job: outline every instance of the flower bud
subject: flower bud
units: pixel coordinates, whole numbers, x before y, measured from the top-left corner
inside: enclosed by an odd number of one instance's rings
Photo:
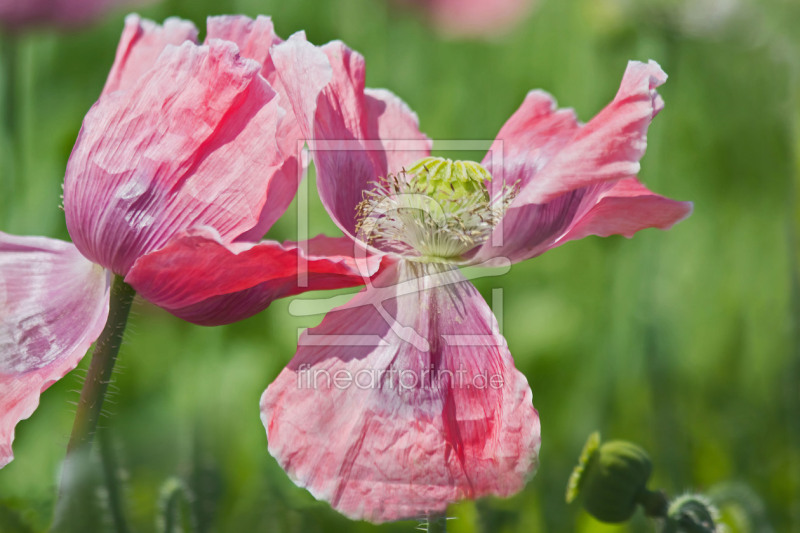
[[[570,479],[567,495],[567,502],[573,501],[580,494],[585,510],[600,521],[613,523],[626,521],[631,518],[641,500],[648,492],[646,486],[652,470],[652,464],[646,452],[639,446],[626,441],[611,441],[601,445],[599,433],[594,433],[590,437],[582,452],[579,464],[575,469]]]
[[[719,512],[709,499],[699,494],[685,494],[672,501],[669,506],[665,532],[694,533],[715,533],[721,530],[716,525],[719,520]]]

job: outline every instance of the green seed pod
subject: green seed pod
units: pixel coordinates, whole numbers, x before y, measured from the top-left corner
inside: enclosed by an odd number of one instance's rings
[[[567,495],[568,502],[580,494],[583,505],[587,512],[600,521],[611,523],[624,522],[631,518],[642,497],[648,492],[646,486],[652,471],[652,464],[648,455],[640,446],[626,441],[611,441],[601,445],[599,434],[592,434],[581,458],[582,462],[573,473]]]
[[[438,157],[428,157],[419,161],[406,170],[413,176],[413,180],[421,190],[438,201],[457,201],[473,197],[481,199],[485,202],[489,202],[489,195],[486,185],[492,178],[488,171],[478,163],[470,161],[454,161]]]

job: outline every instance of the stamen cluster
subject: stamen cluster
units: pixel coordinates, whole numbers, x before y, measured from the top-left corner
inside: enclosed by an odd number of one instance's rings
[[[492,197],[487,186],[492,177],[479,163],[429,157],[402,171],[380,178],[371,189],[364,192],[363,199],[359,205],[357,231],[359,238],[381,249],[401,254],[412,260],[431,262],[454,262],[469,250],[486,241],[506,210],[514,196],[513,187],[504,186]]]

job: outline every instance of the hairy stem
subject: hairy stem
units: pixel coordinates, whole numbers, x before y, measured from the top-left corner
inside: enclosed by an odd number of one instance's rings
[[[112,285],[109,315],[106,325],[96,344],[77,408],[75,420],[67,449],[67,457],[79,448],[91,444],[102,409],[104,400],[111,378],[116,358],[120,348],[130,308],[136,292],[117,275]]]
[[[120,348],[130,308],[136,292],[117,275],[112,285],[108,320],[95,346],[87,376],[82,389],[71,436],[68,444],[66,457],[63,464],[61,479],[52,532],[65,533],[93,531],[101,515],[107,513],[109,502],[118,532],[127,530],[116,521],[122,519],[122,513],[114,513],[117,494],[107,485],[105,495],[113,501],[99,501],[97,488],[104,484],[95,461],[91,455],[91,447],[118,352]]]

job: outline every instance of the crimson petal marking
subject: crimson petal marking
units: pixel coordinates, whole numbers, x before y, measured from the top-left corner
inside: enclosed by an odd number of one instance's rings
[[[402,261],[385,270],[348,304],[327,314],[320,325],[302,334],[296,356],[262,395],[261,408],[271,453],[296,483],[350,518],[382,522],[444,511],[449,502],[491,494],[507,496],[519,491],[537,466],[540,435],[538,415],[531,403],[531,392],[525,377],[517,370],[492,313],[475,288],[456,270],[415,277],[416,267]]]
[[[154,66],[158,57],[168,45],[179,45],[185,41],[197,42],[198,31],[192,22],[172,17],[167,19],[162,26],[131,13],[125,20],[125,26],[119,42],[114,63],[107,78],[103,94],[130,88],[143,74]]]
[[[304,243],[305,249],[294,243],[261,242],[257,244],[247,243],[224,244],[212,231],[194,231],[173,241],[161,250],[143,256],[136,262],[126,278],[142,297],[184,319],[202,325],[219,325],[237,321],[260,312],[276,299],[312,290],[333,289],[363,285],[364,279],[375,274],[381,263],[381,257],[375,256],[366,257],[349,237],[334,238],[318,236]]]
[[[64,197],[67,225],[74,242],[85,257],[123,276],[138,257],[163,246],[177,233],[195,226],[211,226],[226,240],[231,241],[258,224],[269,185],[286,160],[276,147],[276,131],[285,112],[279,105],[275,93],[259,74],[260,63],[239,57],[234,43],[215,40],[203,47],[187,42],[178,47],[169,46],[158,58],[156,66],[141,77],[129,91],[117,91],[101,98],[88,114],[67,167]]]
[[[13,459],[11,447],[16,423],[31,416],[38,405],[40,393],[75,367],[102,330],[108,315],[110,281],[108,272],[86,260],[71,243],[40,237],[21,237],[0,233],[0,369],[0,468]]]

